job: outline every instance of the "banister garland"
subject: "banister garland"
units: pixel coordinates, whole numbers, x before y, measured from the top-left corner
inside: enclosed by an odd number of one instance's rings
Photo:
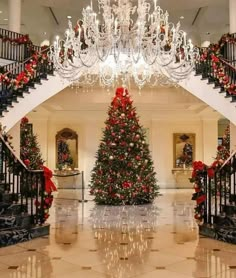
[[[225,68],[226,70],[226,65],[230,65],[222,56],[221,51],[223,47],[224,47],[226,43],[235,44],[236,44],[236,38],[234,38],[232,34],[224,34],[221,38],[217,44],[210,44],[209,47],[205,48],[200,48],[200,57],[198,61],[196,62],[197,64],[206,63],[210,61],[210,66],[211,66],[213,70],[211,74],[212,77],[217,81],[218,81],[222,88],[231,95],[236,95],[236,84],[231,83],[230,78],[227,74]],[[236,68],[230,67],[234,69],[234,71],[236,71]]]
[[[213,163],[209,167],[201,161],[197,161],[193,162],[193,166],[192,177],[189,179],[191,183],[193,183],[194,192],[191,199],[196,201],[195,213],[194,217],[199,225],[202,225],[204,222],[204,208],[206,197],[207,191],[206,184],[204,184],[206,178],[213,179],[215,183],[214,188],[214,193],[218,195],[221,189],[219,183],[219,176],[215,173],[226,163],[226,166],[228,166],[230,162],[227,163],[227,161],[230,156],[230,129],[229,124],[224,131],[223,139],[222,144],[217,147],[217,151],[215,159]]]
[[[32,44],[32,41],[30,39],[28,34],[20,36],[21,37],[15,38],[11,38],[7,36],[5,36],[1,34],[0,35],[0,39],[4,42],[10,42],[11,44],[15,44],[19,45],[24,44]]]
[[[0,73],[0,84],[6,84],[8,88],[8,89],[13,88],[13,90],[16,90],[20,88],[23,88],[23,86],[28,84],[29,82],[34,76],[37,70],[37,65],[38,67],[40,63],[43,64],[43,63],[50,64],[45,48],[42,48],[42,52],[34,51],[34,53],[29,61],[25,63],[25,67],[23,71],[18,74],[15,78],[11,77],[12,73],[10,72]]]

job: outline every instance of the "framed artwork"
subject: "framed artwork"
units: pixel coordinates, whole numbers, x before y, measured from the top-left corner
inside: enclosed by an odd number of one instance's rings
[[[173,136],[173,150],[174,156],[173,167],[176,168],[190,168],[192,167],[192,163],[195,159],[195,134],[193,133],[174,133]]]

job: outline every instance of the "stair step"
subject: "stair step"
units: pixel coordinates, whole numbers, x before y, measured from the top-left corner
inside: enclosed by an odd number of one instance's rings
[[[206,224],[201,225],[203,226],[199,226],[199,234],[204,236],[212,238],[218,240],[230,243],[232,244],[236,244],[236,227],[228,227],[222,226],[224,227],[218,226],[210,226]]]
[[[0,201],[3,202],[9,203],[16,202],[17,202],[19,198],[18,199],[18,194],[14,193],[3,192],[5,193],[1,193],[0,196]]]
[[[236,217],[232,216],[226,216],[216,215],[218,216],[213,216],[213,222],[215,226],[222,227],[235,227],[236,229]]]
[[[16,227],[26,228],[30,227],[31,223],[32,216],[31,218],[31,216],[27,214],[21,215],[9,215],[1,214],[0,217],[0,230],[7,228],[11,228]]]
[[[230,205],[230,204],[228,205],[221,205],[222,211],[222,212],[226,213],[226,215],[232,216],[236,214],[236,206],[234,205]]]
[[[27,241],[31,239],[31,237],[30,230],[23,228],[16,228],[12,229],[7,229],[0,231],[0,247],[3,247],[15,244],[21,242]]]
[[[12,228],[4,229],[0,230],[0,247],[4,247],[22,242],[23,242],[36,238],[49,235],[50,226],[49,224],[45,224],[43,225],[26,228]]]
[[[10,203],[0,202],[0,215],[4,213],[4,211],[12,204]]]
[[[26,205],[22,204],[12,204],[4,211],[4,215],[19,215],[23,213],[27,212],[27,208]]]

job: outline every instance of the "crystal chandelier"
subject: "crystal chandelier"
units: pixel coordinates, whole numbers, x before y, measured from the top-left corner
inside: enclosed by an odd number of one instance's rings
[[[164,12],[157,4],[157,0],[154,1],[152,6],[147,0],[138,0],[137,5],[133,5],[131,0],[98,0],[98,14],[94,11],[92,1],[90,6],[82,10],[82,19],[79,19],[74,28],[69,17],[68,28],[65,33],[65,39],[60,39],[58,37],[50,49],[49,55],[54,64],[56,71],[64,78],[72,82],[76,82],[89,85],[99,82],[103,85],[110,86],[121,79],[123,84],[126,84],[131,78],[140,88],[146,84],[158,84],[165,80],[165,83],[174,83],[186,78],[189,75],[193,68],[195,60],[199,54],[197,48],[192,45],[191,40],[187,41],[185,32],[180,29],[180,23],[174,24],[168,21],[169,15],[167,11]]]

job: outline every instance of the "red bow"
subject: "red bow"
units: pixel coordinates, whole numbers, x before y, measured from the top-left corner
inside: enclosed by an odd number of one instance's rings
[[[57,189],[55,185],[52,181],[51,179],[52,177],[52,171],[48,168],[44,166],[43,166],[45,181],[45,190],[47,193],[51,193],[53,191],[57,191]]]
[[[122,88],[117,88],[116,91],[116,95],[113,100],[112,103],[112,104],[114,108],[118,108],[120,106],[123,108],[125,108],[127,104],[133,103],[132,102],[129,97],[128,92],[128,90],[124,88],[120,87]]]

